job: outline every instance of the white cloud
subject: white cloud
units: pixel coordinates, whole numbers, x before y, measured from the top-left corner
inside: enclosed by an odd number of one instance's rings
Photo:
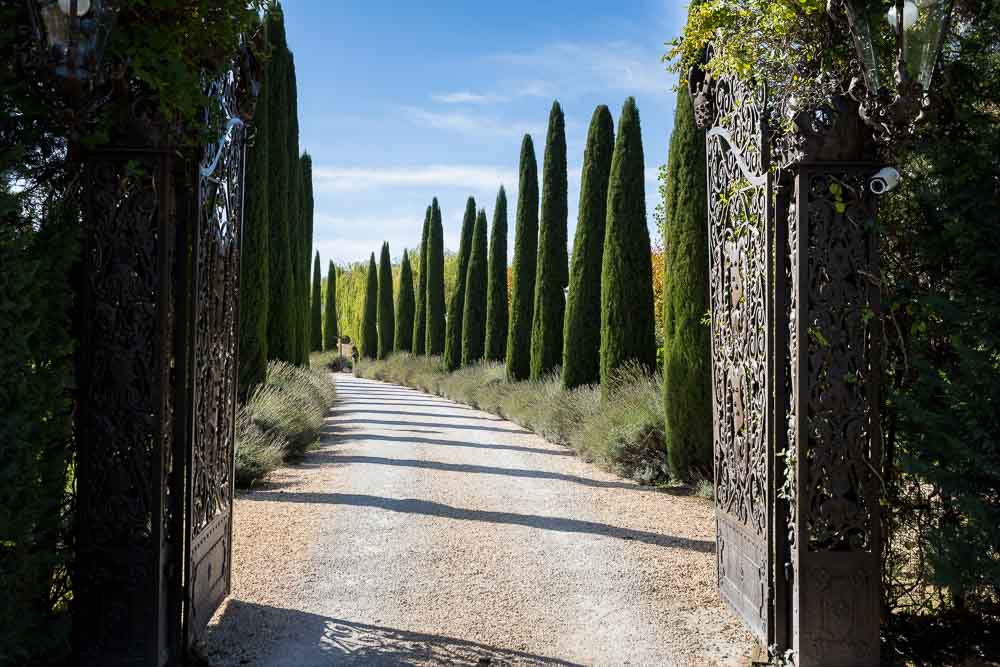
[[[676,77],[666,71],[660,60],[660,45],[643,48],[624,42],[611,42],[590,44],[560,41],[551,43],[533,51],[501,54],[492,57],[498,62],[528,70],[534,76],[545,75],[546,83],[535,80],[523,87],[524,94],[550,95],[554,89],[561,94],[592,91],[617,90],[632,94],[670,94]]]
[[[359,168],[321,166],[314,168],[314,182],[317,192],[355,192],[388,188],[458,188],[491,189],[501,184],[513,185],[516,181],[516,173],[508,169],[486,166],[456,165],[426,165],[428,166]]]
[[[497,95],[482,94],[465,91],[459,91],[450,93],[431,96],[436,102],[447,104],[470,104],[481,105],[506,102],[509,98]]]
[[[415,107],[403,107],[402,112],[411,122],[417,125],[436,129],[452,131],[473,136],[489,136],[518,137],[527,132],[533,132],[538,130],[539,126],[534,123],[523,123],[503,121],[493,117],[474,115],[463,112],[437,112]]]

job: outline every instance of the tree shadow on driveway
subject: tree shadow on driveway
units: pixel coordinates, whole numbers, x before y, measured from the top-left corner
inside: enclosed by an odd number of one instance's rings
[[[448,446],[481,449],[486,449],[558,456],[573,456],[574,452],[567,450],[535,448],[526,446],[471,442],[456,440],[419,437],[381,435],[369,434],[364,432],[350,431],[343,432],[328,426],[324,430],[321,435],[339,438],[381,442],[397,442],[403,444],[423,444],[439,446]]]
[[[703,553],[715,553],[715,541],[694,539],[623,528],[595,522],[566,518],[469,509],[454,507],[441,503],[417,499],[396,499],[370,495],[312,492],[269,493],[262,492],[244,496],[245,500],[272,502],[319,503],[372,508],[396,512],[441,517],[446,519],[513,525],[561,532],[590,534],[640,542],[657,546],[686,549]]]
[[[363,418],[347,420],[337,420],[336,424],[367,426],[380,426],[397,427],[407,430],[414,430],[408,426],[426,426],[427,422],[418,422],[399,420],[379,420]],[[432,425],[441,428],[491,432],[514,435],[534,435],[533,432],[517,427],[510,429],[486,426],[459,424],[440,423],[436,422]],[[459,417],[466,420],[466,417]]]
[[[575,663],[521,651],[499,648],[463,639],[416,632],[340,619],[294,610],[252,603],[234,599],[229,601],[219,621],[209,627],[204,646],[207,656],[213,663],[292,667],[321,667],[327,665],[420,665],[424,664],[475,665],[552,665],[575,667]],[[246,642],[245,637],[258,635],[273,638],[268,643]]]

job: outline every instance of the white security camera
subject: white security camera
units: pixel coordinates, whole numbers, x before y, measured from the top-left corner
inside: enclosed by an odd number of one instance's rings
[[[901,175],[894,167],[884,167],[871,178],[869,183],[869,187],[872,193],[876,195],[883,195],[896,189],[899,185],[901,181]]]

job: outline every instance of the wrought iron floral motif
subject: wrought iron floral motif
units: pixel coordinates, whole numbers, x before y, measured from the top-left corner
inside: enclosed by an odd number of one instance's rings
[[[220,137],[204,146],[199,166],[197,219],[194,242],[193,344],[192,374],[193,428],[188,473],[190,481],[189,529],[190,561],[188,636],[197,638],[213,611],[229,591],[231,517],[233,486],[234,428],[236,399],[241,225],[242,219],[245,125],[240,115],[240,68],[234,67],[209,83],[207,93],[212,105],[206,110],[205,121]]]
[[[707,136],[709,208],[709,283],[712,318],[714,449],[715,489],[718,530],[718,571],[720,591],[766,644],[769,638],[770,507],[771,503],[769,448],[769,306],[771,293],[768,152],[765,89],[725,76],[706,88],[695,86],[713,114]]]
[[[181,494],[173,456],[174,373],[172,368],[175,312],[173,301],[175,227],[173,217],[169,157],[149,151],[143,154],[99,154],[89,162],[87,172],[86,234],[80,316],[81,336],[78,364],[77,564],[74,631],[81,664],[109,665],[148,661],[163,650],[167,638],[149,631],[150,601],[159,614],[171,604],[164,576],[178,568],[173,556],[179,543],[174,500]]]

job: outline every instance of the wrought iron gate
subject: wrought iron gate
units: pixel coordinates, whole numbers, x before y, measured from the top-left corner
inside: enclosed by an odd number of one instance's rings
[[[84,248],[80,283],[77,434],[77,566],[74,575],[74,645],[81,665],[179,665],[230,588],[230,576],[241,231],[246,120],[254,98],[253,61],[247,49],[230,70],[206,86],[210,105],[202,119],[210,135],[221,138],[199,149],[174,146],[153,98],[135,103],[113,146],[90,153],[85,169]]]
[[[773,307],[771,191],[766,89],[727,77],[714,82],[702,92],[713,96],[710,107],[702,97],[698,111],[710,119],[707,140],[709,207],[709,283],[712,318],[712,384],[718,580],[720,592],[764,645],[771,644],[773,630],[772,589],[773,555],[769,540],[773,527],[773,448],[769,446],[775,426],[771,407],[774,367],[772,353]]]
[[[222,134],[218,142],[205,147],[198,173],[198,226],[192,238],[193,277],[191,310],[193,323],[190,374],[191,435],[187,452],[186,565],[185,627],[189,644],[197,640],[214,612],[230,590],[235,408],[237,397],[237,368],[241,228],[244,189],[245,125],[239,111],[241,81],[235,68],[210,83],[208,95],[212,105],[206,112],[205,123]]]
[[[874,225],[876,205],[868,183],[880,165],[870,161],[870,132],[862,127],[856,104],[844,96],[794,116],[795,129],[774,140],[768,130],[769,109],[766,89],[732,77],[713,78],[695,69],[689,76],[697,123],[707,130],[709,279],[712,322],[712,364],[718,580],[720,592],[764,646],[790,651],[799,666],[875,667],[879,660],[879,353],[878,261]],[[781,169],[771,169],[772,153]]]

